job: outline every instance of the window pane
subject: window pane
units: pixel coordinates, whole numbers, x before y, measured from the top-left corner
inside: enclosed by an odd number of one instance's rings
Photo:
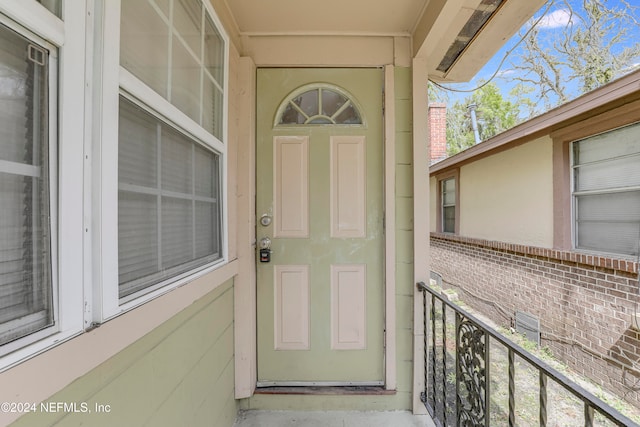
[[[618,223],[609,223],[609,224],[594,222],[579,222],[577,241],[577,248],[619,254],[632,255],[636,255],[638,248],[638,224]]]
[[[196,257],[198,258],[207,256],[216,255],[220,252],[220,240],[209,236],[219,236],[218,223],[219,225],[217,203],[196,202],[196,232],[195,236],[196,252]]]
[[[597,250],[614,253],[633,255],[637,253],[638,242],[640,238],[640,219],[637,214],[640,210],[640,191],[625,192],[582,196],[578,196],[576,201],[577,219],[577,247],[583,249]]]
[[[621,188],[635,186],[640,186],[640,155],[633,155],[589,164],[576,168],[575,173],[575,177],[576,191],[595,190]]]
[[[282,124],[304,124],[307,118],[302,114],[290,103],[286,107],[282,115],[281,119],[279,123]]]
[[[442,201],[445,206],[455,205],[456,198],[455,191],[455,179],[450,179],[442,181]]]
[[[197,61],[187,50],[181,42],[174,38],[173,51],[171,101],[174,105],[199,124],[201,124],[200,113],[200,105],[201,69]]]
[[[216,155],[196,145],[195,150],[195,195],[204,197],[213,198],[217,198],[218,178]]]
[[[333,124],[333,121],[332,121],[328,118],[320,116],[321,117],[319,117],[314,118],[307,123],[311,124]]]
[[[119,148],[119,264],[120,298],[127,296],[221,258],[221,233],[219,195],[219,167],[220,157],[122,97],[120,104]],[[156,171],[161,171],[161,180]]]
[[[169,26],[146,0],[127,0],[121,2],[121,24],[120,59],[121,65],[162,96],[167,98],[169,58]]]
[[[598,135],[589,138],[575,143],[575,157],[574,162],[577,164],[583,164],[601,160],[623,156],[636,153],[640,153],[640,124],[635,124]]]
[[[157,196],[130,192],[121,190],[119,193],[118,208],[119,270],[119,283],[125,283],[159,272],[160,268],[158,257],[158,203]],[[130,294],[138,289],[129,289]]]
[[[53,325],[51,259],[51,242],[49,218],[48,123],[48,65],[38,65],[28,59],[28,49],[41,49],[22,37],[0,25],[0,139],[0,261],[0,345],[25,336],[44,328]]]
[[[449,207],[443,207],[443,232],[447,232],[454,233],[455,231],[455,206]]]
[[[59,18],[61,18],[61,0],[36,0],[42,5]]]
[[[200,57],[201,46],[202,6],[199,0],[174,0],[174,28],[196,57]]]
[[[119,163],[118,170],[120,182],[130,184],[144,186],[153,188],[157,186],[157,162],[158,126],[157,121],[149,115],[137,113],[138,110],[129,103],[121,103],[121,120],[119,126],[119,138],[121,142],[119,146]]]
[[[223,94],[208,76],[205,74],[203,92],[203,113],[204,113],[202,126],[220,140],[222,140],[223,118]]]
[[[196,123],[210,132],[219,140],[223,140],[223,123],[225,42],[213,23],[201,0],[128,0],[122,2],[121,17],[121,65],[188,116]]]
[[[165,128],[162,133],[162,189],[165,190],[183,193],[192,193],[192,143],[185,138],[180,134],[170,129]]]
[[[360,117],[359,113],[353,105],[350,105],[338,115],[334,119],[337,124],[362,124],[362,121]]]
[[[207,17],[205,21],[205,67],[221,87],[223,86],[224,76],[224,41],[209,17]]]
[[[161,239],[163,268],[170,268],[187,262],[195,258],[194,254],[193,239],[194,235],[193,224],[193,204],[191,200],[187,200],[168,197],[162,197],[162,230]]]
[[[322,89],[322,114],[331,117],[347,102],[347,99],[343,96],[331,90],[327,89]]]
[[[304,113],[309,117],[315,116],[319,113],[318,98],[318,90],[313,90],[304,93],[298,96],[292,100],[295,104],[299,106]]]
[[[171,0],[151,0],[151,1],[155,6],[159,8],[163,17],[167,20],[169,19],[170,15],[170,6]],[[125,0],[128,1],[132,1],[130,0]]]

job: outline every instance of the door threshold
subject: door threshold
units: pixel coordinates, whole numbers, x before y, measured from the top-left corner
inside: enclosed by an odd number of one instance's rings
[[[254,394],[277,395],[395,395],[397,390],[388,390],[381,386],[269,386],[267,387],[260,387],[256,388]]]

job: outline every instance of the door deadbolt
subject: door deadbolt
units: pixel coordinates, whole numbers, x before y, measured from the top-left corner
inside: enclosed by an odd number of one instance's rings
[[[261,216],[259,222],[260,220],[261,225],[266,227],[270,225],[272,221],[272,218],[270,214],[266,213]]]

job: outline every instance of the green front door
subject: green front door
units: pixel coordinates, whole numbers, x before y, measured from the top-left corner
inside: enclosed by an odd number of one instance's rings
[[[257,94],[256,205],[258,250],[262,246],[265,250],[257,255],[258,367],[258,385],[316,385],[383,384],[384,333],[383,290],[384,277],[382,104],[383,74],[381,69],[258,69]]]

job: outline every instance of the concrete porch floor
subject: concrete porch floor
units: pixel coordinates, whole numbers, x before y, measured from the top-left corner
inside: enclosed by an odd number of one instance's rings
[[[383,412],[365,411],[283,411],[249,410],[240,412],[233,427],[287,427],[291,426],[314,427],[434,427],[435,425],[429,416],[416,416],[408,412],[401,411]]]

